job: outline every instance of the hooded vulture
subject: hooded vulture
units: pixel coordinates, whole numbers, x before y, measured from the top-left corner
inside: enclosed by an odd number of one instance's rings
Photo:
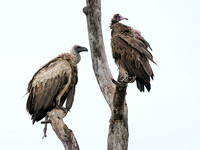
[[[77,65],[80,61],[81,58],[79,53],[83,51],[88,51],[87,48],[76,45],[74,45],[71,50],[70,53],[64,53],[53,59],[41,67],[33,76],[31,80],[28,85],[27,92],[29,94],[26,106],[26,108],[29,113],[32,117],[33,123],[42,119],[46,116],[48,112],[55,108],[63,108],[62,106],[66,100],[66,106],[65,111],[69,111],[73,103],[75,92],[75,88],[78,80],[77,71]]]
[[[115,14],[112,19],[110,27],[111,31],[111,40],[112,54],[116,64],[118,65],[119,69],[119,74],[118,81],[124,83],[130,83],[135,81],[136,79],[137,88],[141,91],[139,92],[144,92],[145,89],[144,86],[149,92],[151,88],[150,80],[150,76],[152,80],[154,75],[152,69],[149,63],[149,60],[155,63],[152,55],[149,51],[148,48],[152,50],[149,44],[141,35],[140,31],[134,29],[119,22],[122,20],[127,20],[129,19],[123,17],[119,14]]]

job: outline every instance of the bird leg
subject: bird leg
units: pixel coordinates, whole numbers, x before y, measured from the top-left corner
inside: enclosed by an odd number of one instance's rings
[[[136,76],[130,76],[127,71],[126,71],[122,65],[119,65],[119,72],[118,81],[124,83],[132,83],[136,80]]]
[[[58,108],[62,110],[67,114],[68,110],[62,106],[60,104],[60,100],[63,95],[68,89],[71,82],[71,78],[72,78],[70,74],[69,79],[67,83],[62,90],[61,90],[56,98],[56,108]]]
[[[124,83],[129,83],[129,76],[127,71],[126,71],[122,65],[119,65],[119,72],[118,81]]]

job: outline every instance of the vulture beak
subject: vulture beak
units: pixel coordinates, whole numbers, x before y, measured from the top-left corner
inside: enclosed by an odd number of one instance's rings
[[[121,20],[128,20],[128,18],[122,17]]]
[[[120,15],[119,17],[119,21],[124,20],[128,20],[128,18],[126,18]]]
[[[77,53],[84,52],[82,51],[88,52],[88,49],[85,47],[79,46],[78,45],[76,49]]]

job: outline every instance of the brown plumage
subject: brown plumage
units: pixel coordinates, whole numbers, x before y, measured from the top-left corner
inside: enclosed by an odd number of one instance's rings
[[[79,53],[83,51],[87,51],[87,48],[76,45],[71,48],[71,53],[64,53],[53,59],[43,66],[34,74],[32,79],[31,80],[28,85],[27,92],[29,95],[26,106],[26,108],[29,113],[32,117],[33,123],[42,119],[46,116],[48,111],[50,111],[57,106],[62,106],[67,99],[66,106],[66,110],[69,111],[73,103],[75,92],[75,88],[78,80],[77,71],[77,64],[79,63],[80,59],[80,55]]]
[[[118,81],[128,83],[132,83],[135,79],[137,84],[138,89],[142,92],[144,92],[144,86],[149,92],[151,88],[150,81],[150,76],[153,80],[153,72],[151,67],[149,63],[149,59],[150,60],[155,63],[152,54],[148,51],[148,47],[150,50],[151,48],[149,44],[141,35],[140,31],[134,29],[119,22],[119,21],[123,20],[127,20],[127,18],[125,18],[118,14],[115,14],[112,19],[111,22],[110,29],[111,27],[111,43],[113,58],[115,59],[115,63],[119,66],[119,76]]]

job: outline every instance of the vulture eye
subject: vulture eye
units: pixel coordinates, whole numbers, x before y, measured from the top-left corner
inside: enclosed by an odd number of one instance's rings
[[[75,48],[79,49],[82,47],[78,46]]]
[[[119,14],[117,17],[117,21],[120,21],[121,20],[121,16]]]

